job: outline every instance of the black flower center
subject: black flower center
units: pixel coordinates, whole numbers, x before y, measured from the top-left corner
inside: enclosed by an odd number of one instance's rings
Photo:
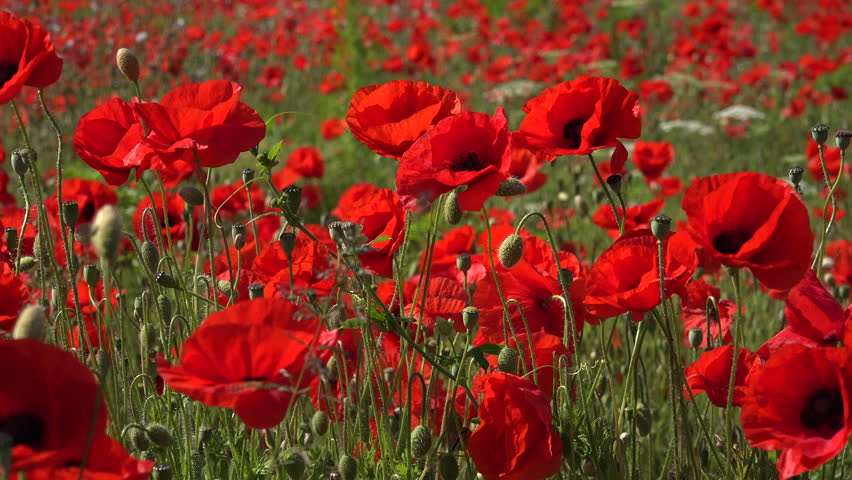
[[[449,169],[455,171],[475,171],[480,170],[479,163],[479,158],[477,154],[473,152],[463,152],[445,165]]]
[[[18,72],[18,65],[10,63],[0,63],[0,89]]]
[[[741,248],[752,236],[749,232],[735,231],[733,232],[723,232],[716,236],[712,243],[718,252],[725,254],[737,254]]]
[[[581,132],[586,120],[582,119],[572,119],[563,126],[563,135],[564,139],[568,140],[570,148],[579,148],[582,140],[581,137]]]
[[[839,430],[842,426],[843,422],[842,420],[844,412],[842,397],[840,391],[831,391],[820,389],[813,394],[810,398],[802,411],[800,416],[802,423],[806,428],[816,430],[823,428],[827,428],[833,431]]]
[[[18,415],[6,419],[0,420],[0,435],[5,435],[11,438],[12,446],[21,445],[26,445],[32,447],[37,447],[41,440],[43,432],[43,424],[41,419],[35,416],[29,415]]]
[[[81,222],[86,223],[91,222],[95,214],[95,205],[91,202],[85,202],[82,209],[81,209],[79,217]]]

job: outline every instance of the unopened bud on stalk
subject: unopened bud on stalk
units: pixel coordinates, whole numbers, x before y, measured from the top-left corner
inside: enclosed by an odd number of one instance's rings
[[[149,272],[153,273],[157,272],[159,265],[160,255],[156,245],[152,241],[147,240],[142,243],[140,248],[141,252],[140,252],[144,265],[148,270]]]
[[[613,191],[617,193],[620,193],[622,189],[622,185],[623,181],[621,174],[613,174],[607,177],[606,182]]]
[[[697,327],[694,327],[689,330],[688,339],[689,337],[689,342],[692,347],[696,349],[700,348],[703,342],[704,333],[702,329]]]
[[[342,455],[338,463],[338,471],[342,480],[355,480],[358,475],[358,462],[356,458],[350,455]]]
[[[527,192],[527,187],[518,179],[514,177],[510,177],[510,178],[501,182],[495,194],[497,196],[506,197],[519,195]]]
[[[654,236],[659,240],[664,240],[671,230],[671,218],[665,215],[660,214],[652,218],[651,223],[651,230]]]
[[[139,428],[132,428],[128,437],[129,441],[129,446],[134,450],[139,451],[143,451],[148,449],[151,445],[151,441],[147,434],[146,430]]]
[[[74,229],[76,225],[79,218],[79,206],[78,202],[74,201],[66,201],[61,204],[60,209],[61,217],[63,224],[69,228]]]
[[[117,67],[122,74],[132,82],[137,83],[139,79],[140,69],[139,61],[135,54],[130,50],[126,48],[121,48],[117,51],[116,58]]]
[[[173,305],[171,301],[168,296],[161,294],[157,298],[157,306],[162,319],[167,322],[172,318],[173,310]]]
[[[843,153],[847,149],[852,141],[852,131],[844,129],[836,131],[835,138],[836,145]]]
[[[155,278],[156,282],[160,285],[166,288],[173,289],[178,289],[179,285],[176,279],[173,276],[163,271],[157,274]]]
[[[307,462],[303,454],[294,450],[288,450],[283,457],[283,467],[291,479],[297,480],[301,480],[304,476],[307,466]]]
[[[574,275],[573,271],[567,268],[560,269],[561,279],[562,283],[567,287],[570,287],[573,283],[574,279]]]
[[[12,333],[12,339],[32,339],[40,341],[44,339],[47,328],[47,321],[45,309],[40,306],[34,305],[27,305],[19,314]]]
[[[198,188],[189,185],[185,185],[178,190],[178,195],[183,199],[188,209],[190,209],[193,207],[199,206],[204,204],[204,195]]]
[[[246,234],[240,233],[236,235],[235,235],[233,241],[234,239],[234,244],[235,248],[239,250],[245,247],[246,242],[245,235]]]
[[[11,163],[14,170],[19,176],[23,176],[29,171],[31,162],[35,161],[37,158],[35,152],[26,147],[13,150],[11,157]]]
[[[455,191],[451,191],[447,196],[443,206],[444,217],[447,223],[454,226],[460,222],[463,214],[458,202],[457,194]]]
[[[23,272],[31,270],[35,266],[36,260],[35,258],[28,256],[24,256],[20,258],[20,271],[24,271]]]
[[[226,296],[231,296],[232,290],[232,286],[230,281],[223,279],[221,279],[216,281],[216,286],[220,293]]]
[[[517,264],[522,259],[524,246],[523,240],[518,234],[512,233],[503,241],[498,250],[498,256],[501,264],[506,268],[510,268]]]
[[[262,298],[264,293],[264,285],[260,283],[254,283],[248,286],[248,290],[250,299]]]
[[[788,176],[790,180],[794,187],[798,187],[803,178],[804,169],[800,166],[792,166],[788,171]]]
[[[413,457],[417,459],[425,457],[431,449],[432,443],[432,435],[426,427],[422,425],[419,425],[414,428],[411,434],[411,452]]]
[[[283,251],[284,251],[288,258],[290,258],[295,248],[296,234],[292,232],[282,232],[279,236],[279,242]]]
[[[466,306],[462,311],[462,315],[463,323],[465,327],[468,331],[472,331],[477,329],[478,325],[479,314],[479,310],[475,307],[471,306]]]
[[[86,264],[83,268],[83,273],[84,279],[89,287],[92,290],[100,279],[101,273],[97,265],[93,264]]]
[[[7,248],[10,253],[16,251],[17,247],[18,240],[17,229],[14,227],[6,227],[4,233],[4,242]]]
[[[317,410],[313,415],[311,421],[311,427],[314,433],[321,437],[325,435],[328,431],[329,427],[329,418],[327,414],[321,410]]]
[[[338,368],[338,360],[336,355],[332,355],[326,363],[326,377],[330,383],[337,382],[339,373]]]
[[[163,463],[159,463],[154,466],[152,470],[151,475],[152,480],[173,480],[173,473],[171,465]]]
[[[504,372],[512,374],[516,374],[517,370],[519,353],[516,350],[510,347],[503,347],[498,356],[498,370]]]
[[[121,220],[117,208],[111,205],[106,205],[98,211],[93,221],[94,231],[92,238],[92,242],[98,255],[108,261],[114,261],[117,255],[120,243],[121,227]]]
[[[822,145],[828,140],[829,134],[829,127],[822,123],[818,123],[812,127],[812,138],[817,144]]]
[[[147,424],[146,428],[149,438],[155,445],[161,448],[168,448],[175,444],[174,436],[171,433],[164,425],[157,423]]]
[[[442,480],[456,480],[459,472],[457,461],[453,455],[449,453],[445,453],[440,456],[438,463],[438,471],[439,475]]]
[[[297,214],[300,207],[302,195],[302,188],[296,185],[291,185],[284,188],[281,193],[281,198],[283,202],[282,206],[286,208],[292,214]]]
[[[463,272],[467,272],[471,268],[472,264],[471,258],[469,254],[465,253],[462,253],[457,256],[456,263],[458,269]]]
[[[244,183],[248,183],[252,181],[255,177],[255,172],[252,168],[247,168],[243,170],[242,175],[242,179]]]

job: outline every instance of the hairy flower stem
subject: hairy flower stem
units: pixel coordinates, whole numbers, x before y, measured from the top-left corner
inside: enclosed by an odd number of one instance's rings
[[[492,243],[492,237],[489,217],[485,206],[483,203],[482,212],[485,222],[487,237],[487,245],[489,264],[493,280],[495,284],[503,309],[503,327],[504,339],[507,345],[509,342],[509,336],[508,323],[510,320],[508,305],[497,275],[494,259],[494,253]]]
[[[615,200],[614,200],[610,191],[609,190],[605,181],[602,177],[591,152],[587,155],[589,159],[595,174],[606,196],[613,211],[613,214],[619,227],[620,234],[623,234],[624,230],[624,219],[622,215],[619,215]]]
[[[725,413],[726,458],[730,460],[732,457],[732,424],[734,387],[736,382],[736,376],[740,344],[740,330],[738,320],[741,301],[741,293],[739,277],[739,270],[730,268],[729,273],[734,286],[736,308],[733,314],[735,317],[733,339],[733,356],[728,386],[728,390]],[[731,462],[727,462],[728,476],[733,478],[733,474]]]
[[[826,239],[831,230],[836,218],[837,210],[837,199],[835,193],[836,188],[839,184],[843,174],[843,170],[845,159],[845,151],[841,151],[841,158],[837,177],[834,182],[831,182],[828,172],[824,152],[824,145],[819,143],[819,156],[826,184],[829,189],[828,196],[824,203],[823,212],[824,226],[820,236],[820,240],[813,263],[811,267],[819,278],[822,266],[822,262],[824,255],[824,248]],[[829,203],[831,206],[831,213],[829,217],[828,211]]]

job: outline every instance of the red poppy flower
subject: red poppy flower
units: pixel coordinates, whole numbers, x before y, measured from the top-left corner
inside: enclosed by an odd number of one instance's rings
[[[167,163],[179,160],[193,166],[197,164],[202,167],[217,167],[233,163],[239,154],[256,146],[266,136],[266,125],[256,111],[239,99],[241,87],[235,83],[223,80],[213,80],[207,82],[178,87],[163,96],[159,103],[142,103],[135,106],[150,134],[143,139],[144,143],[157,153],[161,160]]]
[[[527,147],[524,143],[524,138],[522,132],[516,131],[511,133],[510,150],[509,152],[511,160],[508,173],[519,180],[527,189],[527,193],[534,192],[543,186],[547,179],[547,175],[540,171],[544,164],[553,160],[552,156],[540,152],[536,152]]]
[[[852,241],[840,239],[829,243],[826,249],[826,256],[832,260],[830,271],[832,277],[837,284],[842,285],[848,285],[852,284]]]
[[[531,372],[534,364],[536,369],[535,375],[537,384],[548,396],[553,397],[554,378],[560,357],[566,356],[570,362],[571,354],[563,343],[561,338],[541,330],[528,335],[524,332],[518,332],[517,341],[514,336],[510,337],[508,345],[519,352],[523,352],[524,360],[527,369],[525,377],[530,379],[534,377]],[[489,356],[489,361],[493,368],[497,366],[497,356]],[[530,342],[532,346],[532,356],[530,352]]]
[[[336,117],[332,117],[322,121],[320,128],[321,134],[325,140],[329,140],[333,139],[341,135],[346,130],[346,124],[344,120]]]
[[[791,345],[775,353],[750,379],[748,392],[742,405],[741,421],[744,433],[751,446],[767,450],[783,450],[777,461],[778,474],[782,480],[816,468],[835,456],[845,447],[852,431],[852,407],[850,400],[848,353],[845,349],[827,348],[810,348],[799,345]]]
[[[684,343],[690,346],[689,337],[690,331],[694,328],[698,328],[702,330],[702,341],[698,348],[706,348],[717,345],[717,340],[722,338],[722,344],[726,344],[732,342],[732,335],[730,331],[734,313],[736,309],[736,305],[731,299],[726,299],[718,302],[718,318],[711,319],[709,331],[705,305],[696,308],[684,307],[680,316],[684,329]]]
[[[26,471],[35,467],[60,465],[82,459],[90,429],[96,434],[105,435],[107,419],[107,408],[98,392],[99,387],[92,373],[70,352],[33,340],[0,340],[0,364],[16,366],[2,369],[0,385],[0,431],[12,437],[12,471]]]
[[[167,235],[171,236],[172,241],[182,240],[186,238],[188,226],[181,213],[185,207],[184,202],[179,195],[166,193],[165,209],[163,205],[163,196],[159,193],[153,193],[155,207],[163,239],[167,240]],[[133,217],[134,230],[139,238],[156,242],[156,237],[152,215],[145,215],[144,219],[146,223],[143,227],[143,217],[145,210],[151,206],[150,197],[145,196],[138,204]],[[193,248],[197,248],[199,235],[196,230],[193,234]],[[197,230],[199,223],[198,215],[193,211],[194,226]],[[168,221],[168,234],[166,227],[166,221]]]
[[[44,88],[57,81],[62,71],[63,61],[56,54],[49,33],[40,26],[33,24],[28,20],[17,17],[8,12],[0,12],[0,36],[3,40],[3,47],[0,51],[0,104],[4,104],[15,98],[25,86]]]
[[[598,77],[584,76],[571,81],[567,81],[545,90],[538,96],[525,104],[523,110],[528,114],[521,123],[520,128],[531,148],[553,155],[585,155],[602,148],[623,146],[618,138],[638,138],[642,132],[637,93],[625,89],[617,80]],[[620,171],[623,161],[612,170]]]
[[[361,233],[369,243],[369,251],[358,255],[363,265],[382,276],[391,277],[393,272],[393,255],[402,244],[404,239],[405,221],[405,213],[396,193],[388,189],[381,189],[371,194],[362,196],[357,200],[350,203],[339,203],[334,213],[343,221],[350,221],[363,227]]]
[[[775,289],[787,289],[799,282],[810,264],[814,236],[811,229],[807,208],[799,197],[786,182],[773,177],[752,172],[742,172],[717,175],[694,180],[683,198],[682,206],[688,217],[687,230],[696,242],[708,253],[724,265],[736,268],[748,268],[764,286]]]
[[[435,242],[432,257],[431,267],[433,275],[444,275],[458,278],[461,273],[457,268],[457,259],[459,255],[463,253],[470,254],[473,252],[473,246],[476,239],[476,231],[471,225],[463,225],[444,233],[442,238]],[[421,269],[426,267],[425,263],[427,251],[423,250],[419,262]]]
[[[824,182],[824,176],[819,155],[819,148],[817,144],[813,139],[809,138],[806,148],[805,154],[807,161],[807,168],[813,179],[818,182]],[[824,155],[829,176],[832,182],[836,180],[841,168],[840,159],[840,150],[833,148],[824,148]],[[848,164],[844,166],[844,171],[848,173],[852,169]]]
[[[14,274],[14,268],[4,262],[0,262],[0,298],[3,298],[0,302],[0,331],[11,331],[14,326],[19,313],[28,300],[27,290],[19,277]]]
[[[81,469],[80,463],[82,459],[73,460],[61,465],[37,468],[26,471],[26,480],[148,480],[155,464],[153,461],[139,460],[131,457],[119,442],[106,435],[97,435],[92,440],[85,466]],[[13,472],[9,480],[20,480],[21,476]]]
[[[478,112],[466,112],[458,116],[446,118],[424,133],[402,156],[396,179],[397,190],[405,207],[411,211],[420,211],[428,206],[440,195],[461,186],[467,186],[466,190],[458,194],[459,207],[465,211],[476,211],[482,207],[486,199],[494,194],[502,181],[507,179],[511,159],[508,148],[509,140],[506,117],[503,109],[499,107],[493,117]]]
[[[477,411],[481,422],[468,441],[468,451],[478,470],[486,480],[522,480],[547,478],[559,472],[562,460],[562,446],[558,433],[551,428],[552,414],[549,397],[543,390],[528,379],[501,372],[479,376],[473,380],[472,391],[484,395]]]
[[[462,285],[455,278],[443,277],[434,277],[429,280],[428,288],[415,299],[410,295],[411,304],[405,307],[404,311],[417,319],[422,318],[421,326],[425,328],[434,328],[438,317],[452,321],[455,331],[464,333],[465,329],[463,324],[462,311],[467,305],[468,297]]]
[[[665,170],[670,165],[674,158],[674,147],[668,142],[654,142],[636,141],[633,146],[633,154],[632,158],[638,170],[649,180],[654,180],[660,177]]]
[[[163,358],[158,361],[158,372],[170,388],[208,405],[233,409],[243,422],[250,427],[259,429],[275,426],[285,417],[292,395],[311,380],[309,374],[302,377],[304,384],[296,384],[296,380],[305,366],[316,331],[316,322],[298,321],[298,307],[281,299],[259,298],[254,300],[244,301],[209,316],[204,322],[183,344],[180,365],[173,366]]]
[[[286,168],[292,169],[302,177],[315,178],[322,178],[325,170],[325,164],[319,151],[314,147],[299,147],[288,156]]]
[[[354,137],[379,155],[400,159],[407,149],[431,126],[443,119],[461,112],[461,103],[455,92],[421,81],[398,80],[379,85],[373,85],[359,89],[353,97],[346,117],[346,121]]]
[[[696,361],[685,368],[684,373],[687,382],[694,396],[706,392],[711,403],[716,406],[721,407],[727,406],[728,390],[733,360],[733,345],[727,345],[702,352]],[[738,350],[737,366],[732,405],[737,406],[741,405],[746,394],[749,377],[760,365],[760,359],[755,353],[741,347]],[[688,393],[684,393],[688,397]]]
[[[63,201],[76,201],[78,205],[78,220],[75,227],[85,223],[91,223],[97,211],[105,205],[118,205],[118,198],[114,189],[99,182],[76,178],[71,178],[63,182]],[[44,200],[48,210],[51,214],[51,219],[55,227],[59,226],[58,217],[60,209],[55,195]]]
[[[585,302],[588,312],[602,318],[611,318],[627,312],[632,312],[634,321],[640,321],[643,314],[661,303],[660,289],[657,240],[649,230],[637,230],[616,240],[594,263],[588,276],[588,285]],[[667,298],[674,294],[684,297],[686,293],[685,286],[691,276],[695,266],[675,257],[670,249],[666,248],[664,269],[665,273],[664,284]]]
[[[664,199],[656,199],[647,203],[628,207],[625,214],[624,210],[618,207],[619,218],[624,218],[624,232],[626,233],[643,228],[650,228],[650,222],[653,217],[658,214],[663,207],[665,203]],[[592,216],[592,221],[601,228],[607,229],[608,233],[612,238],[616,238],[620,235],[618,224],[614,215],[612,206],[608,205],[600,205],[598,209]]]

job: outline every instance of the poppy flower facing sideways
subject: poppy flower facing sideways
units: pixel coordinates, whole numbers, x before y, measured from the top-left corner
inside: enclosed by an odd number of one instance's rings
[[[461,113],[461,102],[454,91],[431,85],[424,81],[396,80],[383,84],[364,87],[358,90],[353,97],[346,117],[346,121],[354,137],[379,155],[400,159],[409,147],[430,127],[443,119]]]
[[[602,318],[611,318],[627,312],[632,312],[634,321],[642,320],[643,314],[661,303],[657,240],[650,231],[643,229],[626,234],[614,242],[594,263],[588,276],[585,303],[588,312]],[[674,294],[684,297],[686,293],[686,284],[690,279],[695,266],[675,257],[670,249],[666,248],[664,285],[667,298]]]
[[[177,87],[163,96],[158,103],[139,103],[134,107],[150,132],[142,141],[158,154],[160,159],[166,163],[180,160],[190,165],[204,167],[220,167],[234,162],[239,154],[257,146],[266,134],[266,125],[257,112],[239,99],[241,87],[235,83],[223,80],[212,80],[202,83]]]
[[[733,345],[727,345],[703,352],[695,362],[685,368],[684,373],[687,383],[695,396],[701,393],[706,393],[711,403],[718,407],[726,407],[733,359]],[[760,360],[757,354],[744,348],[737,348],[738,358],[732,405],[737,406],[741,405],[746,392],[748,380],[753,371],[759,368]],[[689,399],[688,392],[684,394]]]
[[[48,32],[38,25],[34,25],[28,20],[19,18],[8,12],[0,12],[0,37],[4,46],[0,51],[0,104],[5,104],[14,99],[25,86],[44,88],[56,82],[61,74],[63,62],[57,55]]]
[[[641,120],[637,94],[626,89],[615,79],[587,76],[583,76],[571,81],[567,81],[547,89],[524,105],[523,109],[527,114],[519,128],[530,148],[553,155],[586,155],[598,149],[615,147],[623,153],[611,170],[620,171],[626,160],[626,151],[618,138],[636,139],[641,135]]]
[[[477,112],[466,112],[458,116],[446,118],[424,133],[402,156],[396,179],[397,191],[405,207],[410,211],[419,212],[426,208],[440,195],[466,185],[466,190],[458,194],[459,207],[466,212],[480,210],[486,199],[495,194],[501,182],[507,179],[511,160],[509,153],[509,136],[505,113],[501,106],[493,117]]]
[[[767,450],[783,450],[776,463],[780,478],[784,480],[820,466],[838,454],[845,447],[852,432],[852,406],[850,400],[848,350],[835,348],[810,348],[800,345],[790,345],[772,355],[769,359],[750,379],[748,392],[742,406],[741,422],[745,435],[751,446]]]
[[[799,282],[810,265],[814,236],[810,226],[808,210],[800,198],[786,182],[770,176],[751,172],[741,172],[711,176],[694,180],[684,195],[682,206],[688,217],[687,230],[695,241],[716,260],[729,267],[749,269],[765,287],[782,290],[790,288]]]
[[[316,321],[299,320],[297,307],[283,299],[259,298],[238,303],[208,317],[184,343],[181,352],[180,365],[173,365],[162,357],[158,362],[159,374],[170,388],[207,405],[232,409],[248,427],[259,429],[273,427],[285,417],[292,395],[311,381],[311,375],[302,376],[303,384],[296,385],[296,381],[307,362],[316,329]]]
[[[477,412],[481,422],[468,441],[468,451],[478,470],[486,480],[522,480],[543,479],[559,473],[562,460],[562,446],[558,433],[551,428],[552,412],[548,395],[531,380],[502,372],[497,372],[479,376],[473,380],[472,391],[483,396]]]

